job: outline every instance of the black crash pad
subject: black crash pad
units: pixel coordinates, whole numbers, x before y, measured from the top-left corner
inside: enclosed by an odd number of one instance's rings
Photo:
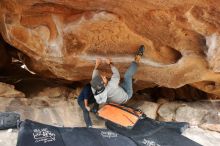
[[[132,140],[126,137],[107,129],[86,128],[82,127],[70,128],[56,127],[39,123],[33,121],[27,120],[26,120],[20,124],[19,134],[18,137],[17,146],[138,146]]]
[[[20,115],[18,113],[10,112],[0,112],[0,130],[2,130],[12,128],[17,128],[17,122],[21,121],[20,120]]]
[[[139,120],[136,125],[132,129],[128,129],[118,125],[109,121],[106,122],[106,124],[107,128],[113,131],[121,134],[134,140],[138,146],[199,146],[201,145],[181,135],[181,133],[184,129],[188,127],[187,123],[167,122],[161,122],[148,118],[144,118],[146,119]]]

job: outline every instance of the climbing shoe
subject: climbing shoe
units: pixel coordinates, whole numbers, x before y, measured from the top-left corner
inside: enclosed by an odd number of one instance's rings
[[[144,51],[145,49],[144,45],[141,45],[137,51],[136,53],[136,57],[137,55],[142,56],[143,56]]]

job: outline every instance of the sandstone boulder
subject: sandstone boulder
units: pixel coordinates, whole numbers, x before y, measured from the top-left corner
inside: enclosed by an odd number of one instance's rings
[[[58,99],[54,98],[50,98],[45,96],[39,97],[35,97],[31,99],[29,98],[4,98],[7,99],[1,98],[0,97],[1,102],[0,103],[0,109],[2,112],[7,111],[16,112],[20,114],[22,120],[27,119],[38,121],[43,123],[48,124],[59,126],[74,127],[84,127],[85,125],[82,111],[79,106],[76,99],[74,99],[71,101],[67,101],[63,98]],[[95,126],[96,127],[104,127],[104,122],[102,119],[98,119],[92,112],[90,115]]]
[[[168,102],[170,103],[166,103],[160,106],[158,111],[158,115],[159,117],[157,118],[161,121],[166,121],[166,122],[170,121],[174,121],[176,116],[176,110],[180,107],[185,105],[183,103],[175,102]]]
[[[217,101],[206,101],[188,102],[184,102],[180,103],[174,102],[167,102],[161,105],[158,110],[158,115],[157,119],[161,120],[162,121],[170,121],[183,122],[187,122],[192,126],[198,126],[201,128],[219,132],[220,121],[220,117],[219,112],[220,114],[220,109],[219,107],[220,103],[217,99]]]
[[[220,114],[219,114],[220,112],[212,111],[209,112],[204,116],[200,125],[199,126],[204,129],[213,130],[211,131],[216,131],[220,132]]]
[[[187,122],[191,124],[192,125],[199,125],[202,121],[203,117],[209,112],[206,110],[196,109],[186,105],[186,106],[179,107],[176,111],[175,121],[182,122]]]
[[[144,101],[141,103],[142,104],[138,106],[138,109],[142,110],[146,115],[148,117],[152,119],[156,119],[157,117],[157,112],[159,105],[158,104],[153,102]]]

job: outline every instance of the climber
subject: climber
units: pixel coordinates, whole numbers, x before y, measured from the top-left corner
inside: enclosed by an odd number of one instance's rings
[[[92,91],[96,100],[98,104],[109,102],[113,102],[119,104],[123,104],[125,103],[132,97],[133,93],[132,82],[132,78],[135,73],[137,69],[138,63],[139,63],[144,51],[144,45],[141,45],[136,54],[134,60],[131,64],[130,66],[125,73],[123,82],[120,85],[120,75],[118,70],[113,64],[110,59],[105,59],[105,61],[111,68],[113,74],[112,75],[110,80],[107,79],[106,75],[101,72],[99,73],[98,69],[97,69],[101,62],[101,60],[96,58],[96,62],[95,67],[93,71],[91,83],[92,89]]]
[[[77,99],[79,105],[83,111],[84,120],[86,124],[86,125],[88,128],[92,128],[92,122],[90,118],[89,113],[90,111],[96,113],[99,107],[99,105],[97,104],[91,89],[91,85],[89,84],[88,84],[84,86],[80,94]],[[90,104],[94,104],[92,110],[89,105],[92,105]]]

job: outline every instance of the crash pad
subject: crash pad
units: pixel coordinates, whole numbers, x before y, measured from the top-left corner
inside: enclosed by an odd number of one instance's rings
[[[164,122],[160,122],[146,117],[146,118],[139,120],[136,124],[132,129],[128,129],[112,122],[108,121],[106,123],[106,127],[111,130],[118,133],[130,138],[135,141],[138,146],[199,146],[201,145],[181,135],[181,133],[186,127],[187,129],[187,123],[183,123],[169,122],[168,123]]]
[[[0,112],[0,130],[2,130],[12,128],[17,128],[17,122],[21,121],[20,120],[20,115],[18,113],[12,112]]]
[[[57,127],[36,122],[29,120],[24,120],[20,125],[17,143],[17,146],[124,146],[122,145],[129,146],[136,146],[136,144],[130,139],[126,137],[107,129],[88,128],[82,127],[67,128],[63,127]]]

